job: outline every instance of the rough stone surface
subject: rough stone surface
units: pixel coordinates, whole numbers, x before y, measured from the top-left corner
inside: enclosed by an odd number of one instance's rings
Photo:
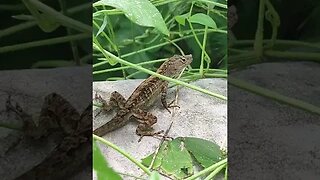
[[[229,119],[228,136],[229,143],[228,152],[229,162],[228,166],[230,177],[237,179],[259,179],[263,180],[276,179],[290,179],[295,180],[306,179],[313,180],[320,179],[320,120],[319,115],[312,114],[307,112],[251,93],[232,86],[228,87],[228,115]],[[232,76],[251,83],[277,92],[283,95],[304,101],[320,107],[320,86],[319,82],[320,72],[320,65],[312,62],[282,62],[280,63],[267,63],[251,66],[239,72],[231,73]]]
[[[153,126],[156,131],[162,130],[166,130],[173,119],[173,125],[168,135],[171,137],[196,137],[214,141],[225,149],[227,145],[227,102],[193,90],[185,88],[180,88],[178,95],[178,104],[181,108],[176,108],[173,117],[167,110],[162,107],[160,100],[156,101],[149,111],[158,117],[158,122]],[[160,140],[152,137],[144,137],[140,143],[138,143],[139,137],[135,133],[137,122],[131,121],[127,125],[103,136],[104,138],[120,147],[122,149],[129,153],[135,158],[139,160],[155,151],[159,144]],[[105,82],[95,82],[93,85],[94,94],[96,92],[104,98],[109,99],[111,93],[116,90],[126,98],[128,98],[134,90],[143,80],[125,80],[127,81]],[[101,144],[100,145],[101,149],[111,167],[118,172],[136,175],[143,173],[133,163],[114,150]],[[226,96],[227,94],[227,83],[226,79],[205,79],[190,83],[213,92]],[[111,119],[115,113],[107,113],[98,115],[94,120],[94,128],[97,128]],[[167,101],[170,102],[174,97],[175,88],[170,88],[168,94]]]

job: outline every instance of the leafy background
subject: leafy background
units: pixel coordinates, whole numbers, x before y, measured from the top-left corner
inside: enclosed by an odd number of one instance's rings
[[[198,0],[194,1],[188,0],[141,0],[127,1],[101,0],[93,3],[93,69],[94,81],[117,80],[141,78],[147,78],[150,72],[145,69],[155,71],[165,59],[176,54],[193,54],[193,63],[183,75],[180,82],[187,82],[207,77],[227,77],[227,50],[227,1],[223,0],[214,1],[206,0]],[[185,144],[189,144],[185,151],[181,151],[181,143],[179,138],[165,143],[159,147],[160,151],[150,155],[140,162],[125,151],[103,138],[93,135],[93,139],[117,151],[134,163],[152,179],[159,179],[159,175],[156,170],[151,173],[150,168],[161,169],[162,173],[173,178],[181,179],[190,176],[189,179],[196,179],[200,176],[206,176],[210,180],[220,172],[226,172],[227,161],[225,153],[221,151],[219,146],[211,142],[200,139],[185,138]],[[98,178],[104,179],[111,176],[111,174],[100,174],[100,166],[106,167],[106,162],[99,164],[103,155],[99,154],[94,161]],[[191,88],[226,100],[226,97],[209,92],[204,89],[188,84],[183,85]],[[202,171],[194,173],[193,166],[200,163],[203,168]],[[133,177],[138,176],[124,173],[120,175]],[[158,155],[153,165],[152,161],[154,154]],[[191,154],[197,158],[191,162]],[[172,80],[168,82],[178,83]],[[194,149],[189,147],[199,147]]]
[[[185,54],[192,54],[194,60],[191,67],[197,67],[209,69],[226,69],[226,58],[227,36],[226,31],[227,27],[226,22],[227,11],[226,1],[222,0],[216,1],[210,1],[204,0],[192,1],[188,0],[184,1],[177,0],[169,1],[149,0],[151,1],[138,1],[140,8],[135,8],[135,1],[124,1],[120,7],[113,8],[118,5],[116,1],[99,1],[94,4],[93,19],[93,34],[105,50],[127,61],[135,64],[143,62],[146,62],[145,68],[155,71],[162,62],[153,62],[152,60],[162,59],[173,56],[175,54],[181,54],[179,50],[170,42],[175,41]],[[115,71],[109,70],[122,66],[111,58],[106,60],[100,52],[94,52],[94,73],[94,80],[114,80],[128,78],[146,78],[148,75],[133,69],[128,69],[121,71]],[[148,18],[145,17],[152,17],[153,24],[145,25],[143,21]],[[163,18],[154,18],[156,13],[160,13]],[[137,16],[133,17],[135,12],[139,12]],[[205,72],[199,72],[204,77]],[[202,55],[207,53],[207,56]]]
[[[36,67],[41,68],[48,67],[73,66],[77,64],[70,44],[71,40],[56,44],[48,39],[63,37],[70,35],[76,35],[82,32],[77,29],[72,29],[68,32],[67,28],[62,25],[50,32],[46,32],[41,29],[35,21],[31,14],[22,1],[3,0],[0,4],[0,15],[2,18],[0,25],[0,69],[25,69],[34,68],[38,63],[42,64]],[[88,2],[88,0],[46,0],[41,2],[46,6],[52,8],[59,13],[64,14],[62,11],[63,9],[67,11],[67,16],[85,25],[91,26],[91,11],[92,2]],[[90,33],[84,37],[74,39],[74,45],[78,50],[77,54],[81,60],[81,64],[91,64],[92,47],[91,46]],[[30,48],[28,48],[26,43],[35,44],[42,40],[49,40],[48,42],[42,45]],[[51,15],[43,14],[47,22],[49,21]],[[78,9],[71,13],[68,10],[76,8]],[[18,26],[23,26],[23,28],[17,30]],[[16,48],[16,46],[21,46],[21,48]],[[26,25],[31,23],[33,25]]]
[[[316,0],[307,0],[303,2],[295,0],[291,1],[279,0],[262,0],[258,1],[250,0],[247,1],[242,0],[238,1],[229,1],[229,6],[233,5],[237,8],[238,22],[233,26],[229,32],[233,37],[229,39],[228,46],[228,71],[242,70],[253,64],[257,64],[269,62],[273,62],[296,61],[300,62],[307,61],[320,62],[320,30],[319,32],[320,22],[318,19],[320,12],[320,2]],[[294,98],[270,89],[255,85],[230,75],[228,78],[228,83],[251,92],[306,111],[314,113],[320,114],[320,109],[318,106],[311,104],[296,97]]]
[[[271,0],[272,4],[278,13],[281,19],[281,24],[279,28],[278,35],[278,39],[291,39],[313,41],[319,41],[320,37],[320,23],[319,19],[320,11],[320,1],[316,0],[307,0],[303,1],[293,0]],[[236,6],[239,18],[239,22],[233,27],[233,31],[239,39],[251,39],[254,35],[256,31],[257,23],[257,18],[259,1],[253,0],[230,0],[228,3]],[[265,33],[266,37],[270,37],[271,33],[271,28],[269,23],[265,23]]]

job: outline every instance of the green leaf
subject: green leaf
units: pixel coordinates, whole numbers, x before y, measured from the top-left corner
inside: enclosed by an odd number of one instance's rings
[[[96,37],[101,33],[102,33],[105,28],[107,24],[107,16],[108,15],[104,14],[103,24],[101,26],[98,31],[96,35]]]
[[[119,180],[123,179],[120,177],[120,175],[113,171],[113,169],[107,166],[107,163],[105,159],[96,143],[96,141],[93,141],[93,167],[94,169],[97,173],[97,179],[100,180],[110,179],[115,180]]]
[[[178,138],[183,140],[185,144],[186,149],[190,152],[192,153],[192,154],[199,163],[200,164],[205,168],[210,166],[223,159],[223,154],[219,147],[216,143],[203,139],[191,137],[188,137],[184,138]]]
[[[154,163],[153,168],[156,169],[160,168],[161,172],[167,175],[168,176],[173,177],[176,179],[181,179],[189,176],[193,174],[193,169],[192,160],[191,156],[185,148],[182,141],[178,139],[176,139],[168,143],[164,143],[161,147],[156,158]],[[151,162],[153,155],[154,154],[152,154],[142,160],[142,163],[147,166],[149,166]]]
[[[30,4],[29,0],[24,0],[21,2],[23,2],[29,11],[35,19],[36,20],[39,27],[45,32],[51,32],[58,28],[60,25],[60,24],[56,22],[53,18],[46,14],[45,13],[45,12],[41,14],[37,8],[31,3]]]
[[[184,26],[185,24],[185,20],[189,17],[189,13],[186,13],[186,14],[175,16],[175,20],[180,24]]]
[[[151,173],[150,180],[160,180],[160,175],[157,171],[154,171]]]
[[[164,21],[159,11],[158,10],[150,1],[146,0],[131,0],[123,1],[119,2],[119,0],[101,0],[93,4],[93,6],[100,6],[102,5],[111,6],[124,12],[125,15],[133,22],[139,25],[149,27],[153,27],[160,31],[162,33],[168,36],[169,36],[169,30],[168,30]]]
[[[118,63],[117,61],[111,58],[106,59],[108,58],[98,58],[99,61],[108,61],[110,65],[114,66],[115,65]]]
[[[193,23],[197,23],[200,24],[205,25],[212,28],[217,28],[216,24],[213,19],[209,16],[205,14],[201,13],[199,13],[192,15],[189,19],[188,17],[189,22]]]
[[[168,142],[164,142],[160,148],[158,153],[153,164],[152,168],[154,169],[158,169],[161,165],[162,162],[161,162],[165,154],[164,149],[168,146]],[[148,156],[142,159],[142,164],[148,167],[151,163],[154,155],[154,153],[153,153]]]

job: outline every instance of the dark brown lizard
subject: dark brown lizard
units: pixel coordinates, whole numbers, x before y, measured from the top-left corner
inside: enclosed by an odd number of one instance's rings
[[[36,125],[31,116],[26,112],[17,104],[13,106],[8,98],[6,106],[10,110],[15,112],[23,121],[23,125],[22,130],[26,138],[30,138],[35,142],[48,137],[54,133],[57,134],[61,134],[62,140],[58,142],[55,148],[42,162],[15,179],[56,179],[69,177],[83,167],[83,164],[90,163],[91,153],[91,144],[92,132],[91,128],[92,120],[92,104],[90,104],[81,115],[77,111],[70,103],[61,96],[55,93],[50,93],[45,99],[41,111],[38,125]]]
[[[139,123],[135,133],[140,136],[151,136],[157,134],[152,132],[152,125],[157,122],[157,117],[146,111],[145,109],[151,105],[160,94],[161,96],[161,101],[163,106],[170,112],[169,108],[173,107],[166,103],[166,97],[168,85],[168,81],[163,80],[155,76],[151,76],[145,80],[138,86],[127,100],[119,93],[116,90],[112,93],[110,98],[109,103],[102,99],[100,95],[95,97],[102,103],[103,110],[108,111],[115,107],[119,107],[119,110],[113,119],[108,122],[102,126],[94,130],[94,135],[102,136],[109,132],[124,126],[133,116]],[[168,77],[175,78],[182,72],[184,68],[192,62],[192,55],[187,55],[183,56],[179,55],[174,55],[163,63],[156,72],[160,74]]]

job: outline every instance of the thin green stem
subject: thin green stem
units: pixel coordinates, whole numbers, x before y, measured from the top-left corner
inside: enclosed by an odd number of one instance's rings
[[[133,67],[127,66],[124,66],[120,67],[108,69],[97,71],[93,71],[93,75],[98,74],[110,72],[121,70],[132,68]],[[140,63],[136,64],[137,65],[144,65],[151,64],[159,62],[162,62],[166,60],[167,59],[160,59],[158,60],[153,60]]]
[[[80,58],[80,64],[88,64],[88,62],[86,62],[92,58],[91,52],[90,54],[88,54]]]
[[[217,163],[216,163],[205,169],[185,179],[186,180],[193,180],[207,173],[212,171],[217,168],[227,163],[227,159],[227,158],[220,161]]]
[[[307,42],[298,41],[290,40],[281,40],[277,39],[275,42],[275,45],[290,46],[295,46],[304,47],[315,48],[320,49],[320,44],[311,43]],[[234,45],[243,46],[252,45],[254,42],[254,40],[238,40],[234,42]],[[268,39],[267,40],[263,40],[263,43],[269,43],[273,40]]]
[[[73,19],[67,16],[66,16],[50,7],[41,2],[37,0],[29,0],[29,2],[33,4],[35,7],[43,12],[44,12],[57,22],[67,27],[69,27],[74,29],[78,31],[89,33],[91,34],[92,30],[91,26],[85,24],[79,21]]]
[[[21,122],[21,124],[16,124],[10,123],[0,122],[0,126],[1,128],[5,128],[15,130],[22,131],[23,128],[21,127],[23,126]]]
[[[258,21],[257,28],[255,36],[254,49],[255,52],[257,57],[260,59],[262,58],[263,52],[263,42],[264,20],[265,4],[265,0],[260,0],[259,3]]]
[[[120,63],[125,65],[130,66],[135,69],[142,71],[149,74],[160,78],[164,80],[184,86],[198,91],[204,93],[218,98],[223,100],[227,100],[227,98],[225,96],[214,93],[205,89],[200,88],[196,86],[174,79],[167,77],[149,70],[135,64],[125,61],[121,59],[109,52],[103,49],[102,47],[95,37],[93,37],[94,42],[106,58],[109,57],[114,59]]]
[[[204,74],[203,67],[204,69],[204,60],[206,51],[205,51],[207,39],[207,34],[208,26],[205,25],[205,29],[203,38],[201,55],[201,59],[199,71],[200,75],[203,76]],[[209,17],[209,9],[208,7],[207,14]],[[209,68],[209,62],[207,62],[208,66]]]
[[[258,63],[258,58],[255,53],[254,51],[249,51],[249,52],[236,55],[230,56],[228,58],[228,63],[231,64],[229,63],[234,63],[244,61],[250,59],[255,59]]]
[[[32,22],[27,22],[16,25],[0,31],[0,38],[13,34],[16,32],[18,32],[31,27],[35,26],[37,24],[36,21],[30,21]]]
[[[188,34],[193,32],[191,31],[193,30],[184,30],[179,32],[177,31],[170,31],[170,34],[180,35],[182,33]],[[211,29],[207,29],[208,34],[210,32],[215,32],[227,34],[227,31],[225,30],[217,29],[213,29],[209,28]],[[194,32],[203,32],[206,30],[202,29],[193,29]]]
[[[266,15],[265,15],[267,20],[269,20],[272,26],[272,30],[271,41],[269,45],[268,44],[268,48],[272,48],[273,47],[277,37],[278,32],[278,28],[280,25],[280,18],[278,14],[271,3],[270,0],[266,0],[265,4],[267,8]]]
[[[173,45],[179,50],[180,54],[185,55],[182,49],[175,43],[170,40],[171,39],[166,38],[164,39],[168,41]]]
[[[227,180],[228,178],[228,164],[227,164],[225,169],[224,180]]]
[[[211,74],[207,73],[203,75],[205,78],[226,78],[229,76],[226,74]]]
[[[118,152],[124,156],[139,167],[140,168],[146,173],[149,175],[151,174],[151,172],[148,168],[143,165],[129,154],[118,147],[112,143],[100,137],[93,134],[93,139],[97,140],[106,145],[109,147],[110,147]]]
[[[70,46],[73,54],[73,58],[76,64],[76,65],[80,65],[81,64],[80,60],[79,53],[77,45],[75,41],[70,41]],[[68,15],[67,8],[66,9],[66,4],[65,0],[59,0],[59,2],[63,15]],[[66,26],[67,32],[68,35],[72,35],[72,32],[70,28]]]
[[[134,179],[137,180],[146,180],[146,178],[144,178],[132,175],[119,172],[116,172],[119,174],[123,176],[129,177]]]
[[[245,50],[232,48],[228,48],[228,53],[239,53],[237,54],[242,53],[246,53],[251,51],[253,50]]]
[[[108,44],[110,44],[113,49],[118,52],[118,47],[117,49],[116,43],[115,45],[111,39],[110,39],[106,33],[106,31],[105,33],[103,30],[101,34],[106,38]],[[93,25],[98,29],[100,29],[99,25],[93,20]]]
[[[240,88],[259,95],[266,97],[279,102],[282,103],[287,104],[300,109],[320,115],[320,108],[316,106],[305,102],[300,100],[285,96],[281,94],[274,91],[269,90],[244,81],[239,79],[228,76],[228,81],[230,84]]]
[[[287,52],[272,50],[266,50],[264,53],[264,55],[272,57],[283,58],[293,59],[302,60],[308,60],[320,62],[320,53],[304,52],[291,52],[287,51]]]
[[[92,3],[90,1],[89,3],[85,3],[78,6],[77,6],[67,9],[67,14],[71,14],[71,15],[76,13],[79,12],[83,12],[83,10],[88,9],[92,7]]]
[[[226,73],[229,71],[222,69],[206,69],[205,72],[219,72]],[[189,70],[189,72],[198,71],[200,70],[196,68],[193,69]]]
[[[48,39],[24,43],[13,45],[8,46],[0,47],[0,53],[9,52],[9,51],[13,51],[35,47],[47,45],[51,45],[68,42],[74,40],[79,40],[88,38],[92,35],[85,33],[81,33],[81,34],[66,36],[55,38]]]
[[[120,57],[124,58],[127,57],[140,53],[148,51],[154,49],[170,44],[172,43],[168,42],[165,42],[163,43],[162,43],[146,48],[136,51],[126,54],[125,54]],[[189,38],[194,37],[194,35],[189,35],[187,36],[186,36],[172,40],[170,41],[175,42]],[[104,64],[108,63],[108,61],[103,61],[105,62],[100,62],[93,65],[93,68],[100,66]],[[200,33],[196,34],[199,35],[203,34],[203,32],[202,32]]]
[[[188,20],[189,25],[191,30],[196,42],[200,48],[201,50],[204,54],[209,60],[210,62],[210,57],[205,50],[197,36],[197,34],[195,33],[191,22]],[[203,63],[204,59],[202,57],[201,61],[202,67],[200,65],[200,73],[199,71],[200,75],[202,73],[201,70],[203,71]],[[205,30],[204,34],[208,33],[206,31]],[[191,8],[190,12],[192,10]],[[190,13],[191,15],[191,12]]]
[[[10,35],[23,30],[37,25],[37,23],[34,19],[33,21],[26,22],[16,25],[13,26],[6,29],[0,31],[0,38]],[[91,3],[87,3],[78,6],[67,9],[67,13],[69,14],[73,14],[83,10],[89,7],[91,7]]]
[[[219,3],[209,0],[198,0],[198,1],[206,3],[211,4],[215,6],[227,9],[227,5],[226,5]]]
[[[213,179],[213,177],[217,175],[221,170],[227,166],[227,163],[224,164],[218,167],[203,180],[209,180]]]
[[[24,6],[20,4],[16,5],[10,5],[4,4],[0,4],[0,10],[3,11],[20,11],[24,9]]]

